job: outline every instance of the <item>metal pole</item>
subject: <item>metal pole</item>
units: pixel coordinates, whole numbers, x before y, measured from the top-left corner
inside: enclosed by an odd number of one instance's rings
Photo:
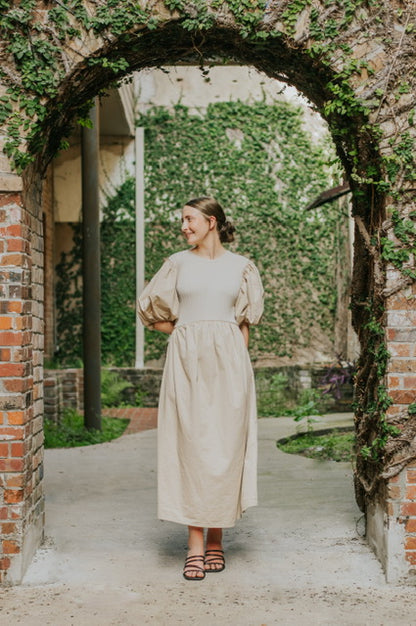
[[[136,293],[138,298],[144,287],[144,267],[145,263],[144,246],[145,235],[144,234],[144,128],[136,128],[135,143],[136,169],[136,197],[135,201],[136,207]],[[144,367],[144,329],[137,315],[136,316],[136,352],[135,365],[136,369],[140,369]]]
[[[84,373],[84,423],[87,429],[101,429],[101,331],[100,308],[101,291],[100,286],[100,229],[98,183],[99,144],[99,130],[98,97],[90,113],[93,128],[82,128],[82,187],[83,263],[83,351]]]

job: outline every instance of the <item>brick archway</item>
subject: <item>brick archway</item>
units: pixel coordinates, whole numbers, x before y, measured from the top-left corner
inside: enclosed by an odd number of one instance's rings
[[[2,299],[0,305],[0,409],[0,470],[3,489],[0,504],[2,547],[0,574],[2,582],[19,582],[43,534],[42,427],[43,401],[42,355],[43,345],[43,227],[40,206],[42,175],[79,108],[117,77],[140,68],[183,62],[201,64],[207,60],[228,59],[254,66],[268,75],[290,83],[309,98],[327,120],[353,192],[353,210],[356,226],[352,299],[353,321],[360,338],[362,352],[356,380],[357,409],[356,423],[359,446],[367,451],[357,455],[356,490],[358,501],[367,514],[368,537],[391,581],[408,578],[416,569],[416,423],[412,405],[416,400],[416,340],[413,269],[411,219],[416,207],[412,182],[415,130],[411,114],[414,103],[414,72],[415,38],[409,25],[414,18],[414,3],[384,1],[375,6],[359,1],[353,14],[345,13],[338,3],[312,6],[307,1],[297,15],[288,1],[259,2],[253,9],[237,10],[235,2],[213,3],[147,2],[131,16],[121,2],[84,1],[58,15],[48,3],[36,1],[29,22],[16,21],[16,29],[33,35],[33,41],[53,41],[48,62],[56,87],[43,97],[22,71],[21,57],[12,46],[2,58],[2,90],[7,102],[7,89],[19,94],[15,107],[22,106],[18,133],[36,158],[19,177],[12,169],[12,158],[1,158],[0,191],[0,254]],[[33,129],[36,113],[27,103],[32,100],[42,104],[41,119]],[[10,119],[4,119],[3,138],[11,133]],[[400,429],[400,437],[392,436],[392,424]]]

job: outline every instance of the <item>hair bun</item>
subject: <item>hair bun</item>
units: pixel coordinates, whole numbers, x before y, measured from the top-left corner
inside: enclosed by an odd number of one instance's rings
[[[231,222],[227,220],[225,220],[225,221],[221,226],[219,230],[220,237],[220,241],[223,243],[228,243],[234,241],[234,236],[235,228]]]

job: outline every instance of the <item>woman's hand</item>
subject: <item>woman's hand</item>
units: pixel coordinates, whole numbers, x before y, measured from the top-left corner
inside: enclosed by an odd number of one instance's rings
[[[167,334],[171,334],[173,332],[175,325],[173,322],[169,321],[163,321],[159,322],[155,322],[153,325],[153,329]]]
[[[248,348],[249,342],[249,325],[247,322],[243,322],[239,327],[243,335],[244,340],[247,348]]]

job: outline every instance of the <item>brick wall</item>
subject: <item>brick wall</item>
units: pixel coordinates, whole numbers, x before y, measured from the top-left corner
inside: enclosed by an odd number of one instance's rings
[[[83,369],[67,369],[65,370],[45,370],[44,377],[44,413],[45,417],[55,422],[59,422],[65,408],[73,408],[78,411],[83,411]]]
[[[20,580],[24,570],[31,558],[43,531],[43,502],[42,479],[43,475],[42,386],[42,320],[43,278],[42,223],[23,207],[21,193],[2,193],[0,197],[0,318],[0,456],[0,527],[1,531],[0,582]]]
[[[416,284],[389,297],[386,304],[387,314],[387,348],[391,356],[388,368],[387,382],[390,396],[394,403],[389,408],[387,413],[389,421],[394,424],[396,417],[403,413],[407,413],[408,405],[416,402]],[[416,572],[416,462],[411,462],[400,473],[389,481],[387,487],[387,495],[384,512],[386,528],[394,536],[400,536],[404,544],[404,552],[398,560],[404,559],[406,563],[398,563],[397,567],[405,571]],[[395,270],[389,270],[389,281],[396,279]],[[404,459],[407,453],[405,448],[401,455]],[[405,437],[409,438],[409,433],[404,433]],[[410,419],[407,428],[411,428]],[[396,578],[393,573],[391,579]],[[401,462],[400,456],[397,461]]]

